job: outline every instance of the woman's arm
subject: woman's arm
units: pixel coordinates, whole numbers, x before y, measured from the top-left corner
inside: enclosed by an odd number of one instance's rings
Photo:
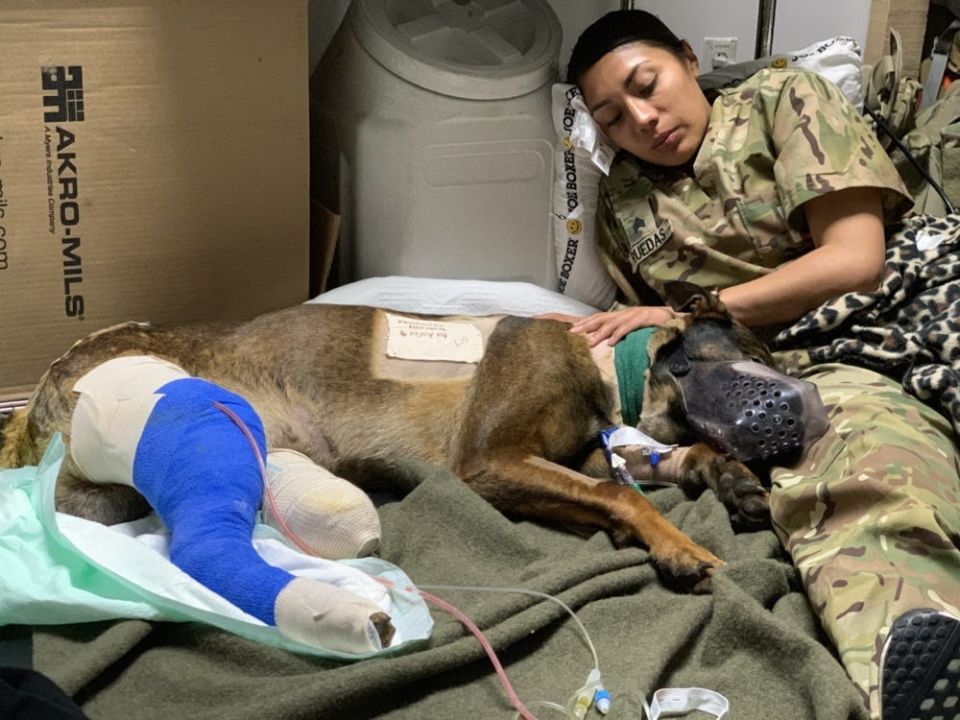
[[[881,190],[874,188],[849,188],[814,198],[803,205],[815,249],[761,278],[724,289],[720,294],[721,299],[734,317],[748,326],[764,326],[792,321],[824,302],[847,292],[876,290],[879,284],[884,266],[885,244]]]
[[[872,291],[878,287],[884,266],[885,242],[881,190],[874,188],[847,188],[811,199],[803,205],[814,246],[813,250],[763,277],[721,290],[720,297],[733,316],[746,325],[755,327],[785,323],[796,319],[823,302],[850,291]],[[640,327],[663,323],[676,315],[670,308],[641,306],[622,310],[599,313],[582,319],[562,318],[575,323],[570,330],[587,334],[592,347],[605,340],[612,345],[628,333]]]

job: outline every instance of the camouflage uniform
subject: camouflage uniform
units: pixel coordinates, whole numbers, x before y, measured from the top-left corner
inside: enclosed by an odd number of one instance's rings
[[[868,370],[837,364],[804,367],[802,351],[784,359],[797,373],[816,383],[831,414],[833,430],[812,446],[795,466],[772,469],[771,510],[775,529],[800,570],[811,601],[847,670],[877,718],[880,651],[893,619],[909,608],[934,607],[960,616],[960,461],[948,420],[904,392],[896,382]],[[909,196],[893,164],[859,114],[833,85],[814,74],[793,70],[764,69],[733,88],[721,90],[714,101],[704,142],[692,165],[692,176],[681,170],[650,167],[633,157],[621,156],[601,186],[597,239],[609,268],[628,298],[649,302],[667,280],[678,279],[724,288],[762,276],[813,248],[801,205],[810,199],[839,189],[866,186],[882,189],[886,219],[892,223],[910,206]]]
[[[772,471],[771,512],[777,532],[798,567],[811,602],[829,636],[835,641],[841,661],[878,718],[879,666],[884,639],[894,619],[911,608],[935,608],[960,618],[960,485],[957,454],[950,423],[943,415],[903,392],[898,382],[868,370],[840,364],[823,364],[799,374],[817,385],[831,418],[832,431],[811,446],[795,466]]]

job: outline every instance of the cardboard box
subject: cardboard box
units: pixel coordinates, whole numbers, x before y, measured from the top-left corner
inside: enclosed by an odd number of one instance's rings
[[[0,9],[0,399],[23,393],[75,340],[95,330],[131,319],[163,323],[245,318],[307,299],[309,274],[307,3],[303,0],[3,0]]]

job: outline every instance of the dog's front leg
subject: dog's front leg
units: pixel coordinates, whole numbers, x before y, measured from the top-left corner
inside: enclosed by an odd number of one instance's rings
[[[479,494],[504,513],[565,525],[590,526],[607,530],[619,543],[638,542],[648,547],[659,573],[669,582],[694,592],[707,590],[713,570],[723,564],[719,558],[698,545],[664,518],[646,498],[632,488],[592,478],[536,456],[518,453],[502,453],[471,461],[468,468],[460,468],[461,477]]]
[[[635,479],[640,482],[662,482],[679,485],[688,496],[696,497],[705,489],[711,489],[726,507],[735,526],[744,529],[754,529],[769,526],[768,492],[756,475],[744,464],[704,443],[697,443],[691,446],[678,448],[663,457],[655,467],[651,466],[649,458],[640,448],[626,447],[616,450],[626,459],[628,468]]]

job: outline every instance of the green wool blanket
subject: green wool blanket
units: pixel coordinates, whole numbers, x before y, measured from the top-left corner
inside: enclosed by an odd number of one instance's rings
[[[604,684],[614,698],[610,718],[641,718],[642,700],[658,688],[699,686],[717,691],[729,698],[731,720],[867,718],[859,697],[826,643],[793,569],[772,530],[735,535],[723,507],[710,492],[693,501],[674,488],[651,493],[651,500],[679,527],[729,563],[716,575],[711,595],[678,595],[661,585],[645,549],[616,549],[604,533],[581,535],[503,516],[446,471],[420,466],[397,470],[397,493],[380,505],[384,537],[379,555],[403,568],[417,584],[517,586],[558,596],[575,610],[597,647]],[[452,616],[432,608],[436,624],[431,639],[394,656],[344,663],[302,656],[258,644],[201,624],[129,621],[34,628],[34,665],[68,692],[92,719],[295,719],[299,718],[510,719],[517,717],[480,645]],[[524,595],[435,591],[467,613],[487,633],[521,699],[542,719],[561,716],[535,704],[538,699],[564,703],[583,683],[593,663],[574,622],[553,602]],[[601,717],[592,707],[587,718]]]

